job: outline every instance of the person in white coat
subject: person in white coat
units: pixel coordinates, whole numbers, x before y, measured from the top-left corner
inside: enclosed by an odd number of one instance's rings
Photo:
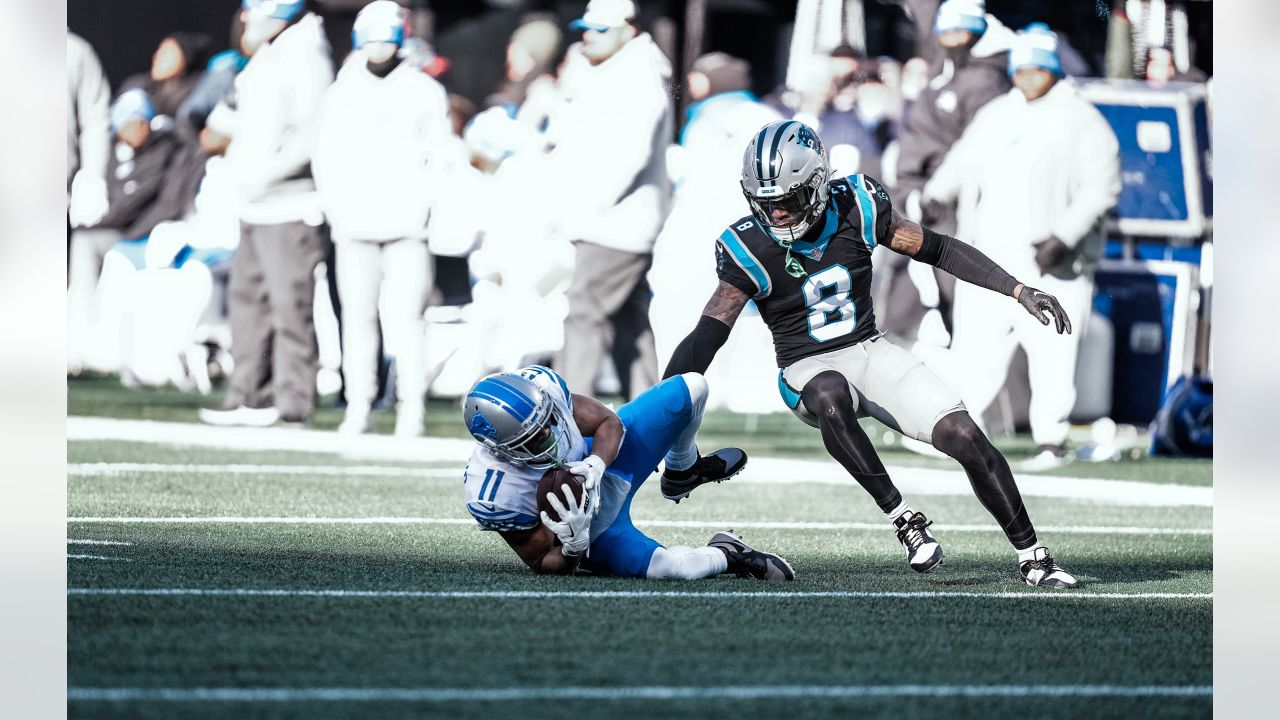
[[[719,51],[700,56],[693,64],[686,79],[691,104],[677,146],[670,151],[676,184],[672,210],[655,244],[653,265],[648,277],[654,293],[650,314],[660,366],[665,366],[701,309],[688,298],[708,296],[716,289],[716,277],[706,274],[703,261],[713,255],[716,240],[725,227],[750,212],[739,186],[742,150],[762,127],[783,118],[778,111],[760,101],[750,92],[751,68],[748,62]],[[751,334],[736,334],[720,355],[720,361],[712,371],[712,387],[722,388],[711,396],[712,408],[728,403],[737,410],[743,401],[754,405],[743,411],[768,412],[777,406],[771,400],[775,385],[771,351],[772,342],[763,324],[751,326]],[[760,373],[747,370],[758,359]]]
[[[665,156],[672,132],[672,108],[666,86],[672,67],[648,33],[640,33],[633,23],[636,11],[632,0],[591,0],[583,16],[571,26],[584,32],[582,41],[570,47],[560,79],[565,100],[549,114],[548,135],[554,146],[548,157],[543,194],[557,204],[554,210],[559,235],[575,243],[575,270],[568,293],[569,307],[563,348],[553,363],[575,393],[590,395],[605,353],[612,349],[624,390],[633,398],[658,381],[657,366],[649,314],[650,289],[645,276],[651,264],[654,241],[670,209],[671,186]]]
[[[67,72],[68,94],[67,135],[68,144],[67,171],[69,224],[73,227],[87,227],[96,224],[108,211],[108,196],[106,176],[112,134],[109,121],[110,88],[98,58],[87,41],[68,31],[67,36]]]
[[[407,34],[408,13],[392,0],[375,0],[358,12],[353,29],[353,51],[326,94],[321,108],[313,172],[335,243],[337,284],[342,303],[343,368],[346,382],[347,410],[339,432],[356,434],[370,432],[370,412],[377,395],[379,301],[388,352],[396,358],[398,403],[396,435],[421,436],[426,388],[424,315],[433,285],[433,259],[427,243],[427,223],[441,159],[438,150],[449,145],[450,128],[446,92],[434,79],[398,56]]]
[[[958,198],[958,237],[975,245],[1012,274],[1032,277],[1043,290],[1057,297],[1078,329],[1069,335],[1045,333],[1032,318],[1020,316],[965,284],[957,285],[950,370],[960,374],[965,405],[980,417],[1004,385],[1012,353],[1021,344],[1028,358],[1031,393],[1030,424],[1039,452],[1023,469],[1044,469],[1063,463],[1069,426],[1067,419],[1075,400],[1074,375],[1079,342],[1091,310],[1092,270],[1101,251],[1103,215],[1114,205],[1120,189],[1118,143],[1105,118],[1062,77],[1055,34],[1039,23],[1020,32],[1010,53],[1009,68],[1015,88],[983,107],[924,189],[925,200],[949,201]]]
[[[306,0],[242,0],[242,49],[250,59],[235,80],[235,97],[218,104],[208,119],[209,128],[232,138],[225,156],[235,178],[240,203],[241,239],[232,264],[228,301],[234,364],[224,405],[200,411],[201,421],[219,425],[308,424],[314,411],[318,362],[313,306],[315,269],[325,255],[325,241],[318,230],[322,217],[311,169],[316,117],[324,91],[334,79],[331,52],[320,16],[306,10]]]

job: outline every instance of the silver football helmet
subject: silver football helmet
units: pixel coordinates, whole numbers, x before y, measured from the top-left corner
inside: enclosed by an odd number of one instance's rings
[[[779,244],[789,248],[792,242],[800,238],[822,217],[828,202],[829,163],[822,143],[815,131],[803,123],[793,120],[773,122],[763,127],[749,144],[743,157],[741,187],[754,216]]]
[[[561,465],[570,452],[571,442],[567,423],[573,422],[572,418],[566,418],[559,405],[533,383],[515,373],[500,373],[483,378],[476,383],[463,400],[463,420],[473,437],[501,459],[514,465],[543,469]]]

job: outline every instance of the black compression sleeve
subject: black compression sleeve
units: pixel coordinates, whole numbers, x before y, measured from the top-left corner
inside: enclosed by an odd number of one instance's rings
[[[934,266],[964,281],[1011,297],[1019,282],[974,246],[923,227],[923,244],[914,259]]]
[[[717,352],[723,345],[729,336],[731,328],[723,322],[715,318],[703,314],[695,328],[676,348],[663,375],[663,379],[687,372],[705,373]]]

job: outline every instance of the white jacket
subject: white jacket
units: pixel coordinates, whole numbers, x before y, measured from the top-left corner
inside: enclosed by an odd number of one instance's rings
[[[319,204],[310,170],[316,120],[323,93],[333,79],[331,52],[320,18],[310,12],[256,52],[236,79],[234,110],[227,114],[225,104],[221,104],[209,121],[221,131],[227,131],[232,138],[226,155],[236,177],[241,206],[240,217],[245,222],[264,224],[319,219]]]
[[[322,206],[336,241],[357,240],[381,241],[404,238],[425,238],[429,212],[446,159],[441,155],[454,149],[446,93],[439,83],[406,61],[382,79],[370,72],[364,54],[356,50],[342,68],[335,83],[326,91],[320,114],[313,171]]]
[[[925,199],[949,200],[959,198],[957,236],[974,244],[1016,277],[1039,278],[1032,245],[1053,235],[1075,250],[1071,263],[1075,273],[1088,272],[1100,253],[1102,236],[1099,220],[1115,203],[1121,187],[1117,138],[1106,121],[1091,103],[1081,98],[1070,81],[1059,81],[1046,95],[1029,104],[1017,88],[990,102],[979,112],[924,189]]]
[[[68,189],[76,172],[83,168],[99,179],[105,178],[111,142],[109,118],[110,88],[99,61],[90,44],[75,34],[67,32],[67,73],[68,95],[67,137],[68,143],[67,166]]]
[[[638,35],[602,64],[593,67],[582,54],[580,42],[570,48],[560,82],[565,101],[553,109],[548,122],[548,138],[554,146],[547,159],[546,185],[535,190],[557,202],[559,234],[573,241],[585,241],[628,252],[648,254],[669,211],[672,191],[664,154],[672,136],[671,100],[666,89],[672,67],[647,33]]]

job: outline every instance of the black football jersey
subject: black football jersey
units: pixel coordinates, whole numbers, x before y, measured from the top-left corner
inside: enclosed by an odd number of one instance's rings
[[[857,174],[830,182],[830,197],[824,217],[816,223],[822,230],[813,240],[793,242],[791,254],[806,274],[796,278],[786,270],[786,252],[752,216],[742,218],[724,232],[716,243],[718,277],[751,295],[772,334],[778,366],[784,368],[800,359],[852,345],[877,334],[870,291],[872,276],[871,253],[876,244],[887,241],[891,215],[890,197],[877,181],[865,175]]]

